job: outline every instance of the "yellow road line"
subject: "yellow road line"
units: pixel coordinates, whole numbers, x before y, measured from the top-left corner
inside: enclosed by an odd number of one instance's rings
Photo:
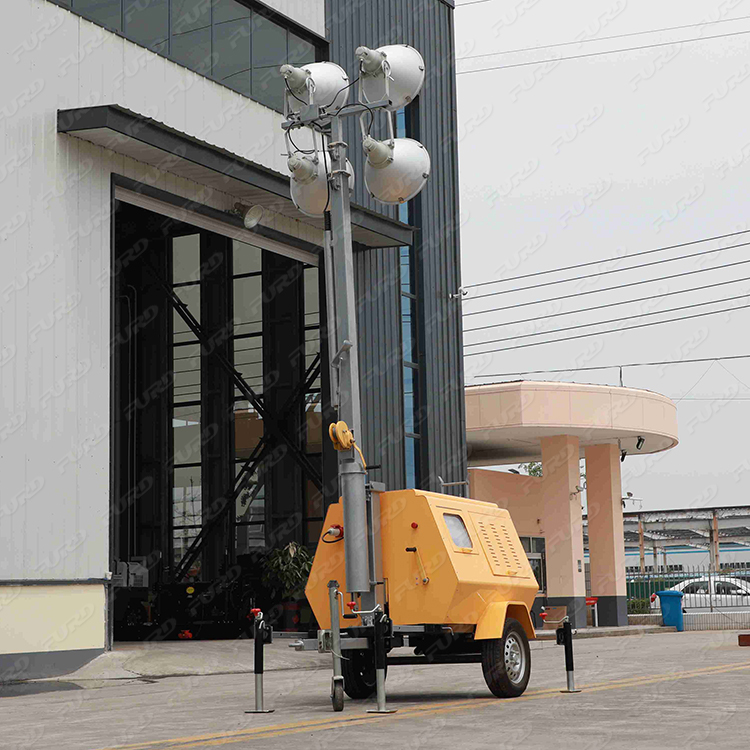
[[[228,744],[248,739],[263,739],[348,726],[355,726],[381,718],[376,713],[352,718],[333,717],[252,728],[232,732],[150,741],[112,748],[105,750],[168,750],[172,748],[184,749]],[[456,712],[470,708],[500,707],[517,702],[543,699],[560,695],[560,688],[547,688],[526,693],[518,698],[499,701],[491,698],[467,699],[448,702],[424,704],[399,708],[398,713],[389,715],[390,720]],[[750,668],[750,661],[740,664],[709,667],[685,672],[677,672],[616,680],[582,686],[587,693],[654,684],[736,671]]]

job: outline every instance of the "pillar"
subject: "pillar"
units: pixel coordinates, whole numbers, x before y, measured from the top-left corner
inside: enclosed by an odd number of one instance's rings
[[[588,515],[589,552],[592,596],[598,597],[598,608],[599,624],[605,626],[623,626],[628,624],[625,556],[621,488],[620,457],[617,445],[603,444],[585,448]],[[656,549],[654,545],[654,559],[656,568]]]
[[[547,598],[549,606],[566,606],[573,627],[586,627],[584,556],[581,503],[581,495],[577,488],[581,483],[579,465],[579,438],[567,436],[541,438],[543,473],[543,524],[546,541]]]

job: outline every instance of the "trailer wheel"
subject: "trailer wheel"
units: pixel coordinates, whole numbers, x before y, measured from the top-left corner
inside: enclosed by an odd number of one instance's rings
[[[341,681],[336,681],[334,680],[332,684],[331,696],[333,711],[338,712],[342,711],[344,707],[344,689]]]
[[[502,638],[482,641],[482,669],[487,686],[494,695],[500,698],[517,697],[523,694],[528,684],[531,668],[531,656],[528,639],[522,625],[514,618],[507,618]]]
[[[342,672],[344,679],[344,690],[351,699],[365,699],[371,697],[376,691],[376,674],[373,650],[366,650],[348,650],[343,652],[342,665]]]

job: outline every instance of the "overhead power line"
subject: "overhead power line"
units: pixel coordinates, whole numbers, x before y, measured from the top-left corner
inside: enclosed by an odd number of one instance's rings
[[[632,32],[602,37],[594,37],[545,45],[472,55],[456,58],[457,61],[493,56],[525,52],[593,42],[600,42],[615,39],[690,28],[703,27],[720,23],[733,22],[750,19],[749,15],[732,18],[720,19],[698,23]],[[455,6],[458,8],[462,5],[471,5],[476,3],[470,2]],[[489,0],[478,0],[483,3]]]
[[[638,285],[677,278],[736,266],[750,263],[750,259],[703,269],[700,269],[659,277],[631,282],[615,286],[577,292],[565,295],[539,300],[535,300],[483,310],[462,313],[464,318],[475,315],[484,314],[549,302],[556,301],[578,297],[590,294],[614,291]]]
[[[595,326],[608,324],[631,320],[638,318],[649,317],[655,315],[666,314],[682,310],[693,309],[698,307],[741,299],[750,298],[750,293],[741,295],[671,308],[659,311],[655,311],[613,319],[606,320],[543,331],[534,332],[515,336],[510,336],[502,338],[465,344],[464,348],[472,347],[501,342],[528,338],[573,330]],[[608,333],[612,331],[603,331],[599,333]],[[628,330],[626,329],[615,329],[618,330]]]
[[[533,277],[583,268],[619,260],[625,260],[641,256],[689,246],[745,234],[750,230],[741,230],[735,232],[651,249],[634,253],[618,258],[607,258],[541,271],[500,279],[464,285],[463,290],[501,283],[511,282]]]
[[[464,329],[464,333],[503,327],[546,319],[554,317],[558,317],[576,314],[646,301],[658,298],[663,298],[695,291],[701,291],[707,289],[746,281],[750,281],[750,277],[744,277],[737,279],[733,279],[726,281],[654,295],[617,302],[610,303],[567,311],[557,312],[530,318],[510,321],[502,323],[492,324]]]
[[[539,65],[554,62],[560,62],[570,60],[587,58],[618,53],[628,52],[674,45],[724,38],[742,35],[750,33],[750,29],[745,31],[731,32],[717,35],[694,38],[670,42],[657,43],[637,46],[569,56],[565,57],[558,57],[535,61],[530,61],[497,66],[493,66],[465,71],[458,71],[455,75],[460,75],[484,72],[495,70],[509,69],[523,67],[531,65]]]
[[[666,366],[722,361],[745,359],[750,359],[750,354],[743,355],[729,355],[718,357],[696,358],[677,360],[643,362],[615,364],[600,366],[594,366],[527,371],[523,370],[510,372],[479,375],[476,377],[509,377],[517,375],[548,374],[559,374],[573,372],[598,371],[602,370],[639,367]]]
[[[635,270],[652,266],[708,255],[727,250],[748,246],[750,242],[746,242],[725,247],[721,247],[669,258],[662,259],[632,266],[621,268],[610,269],[591,274],[586,274],[578,276],[521,287],[490,292],[462,300],[467,302],[514,292],[518,292],[550,286],[568,282],[588,279],[631,270]]]
[[[743,305],[727,309],[705,312],[662,321],[658,321],[599,332],[582,334],[552,340],[548,341],[536,342],[478,352],[472,352],[462,356],[468,357],[513,350],[548,344],[557,343],[594,336],[597,336],[665,324],[667,323],[676,322],[723,313],[732,312],[750,307],[750,305]]]

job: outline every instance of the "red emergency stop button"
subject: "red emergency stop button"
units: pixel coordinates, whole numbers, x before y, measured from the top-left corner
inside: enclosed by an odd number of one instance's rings
[[[418,528],[418,524],[417,522],[413,522],[412,521],[411,526],[413,529],[417,529]]]

